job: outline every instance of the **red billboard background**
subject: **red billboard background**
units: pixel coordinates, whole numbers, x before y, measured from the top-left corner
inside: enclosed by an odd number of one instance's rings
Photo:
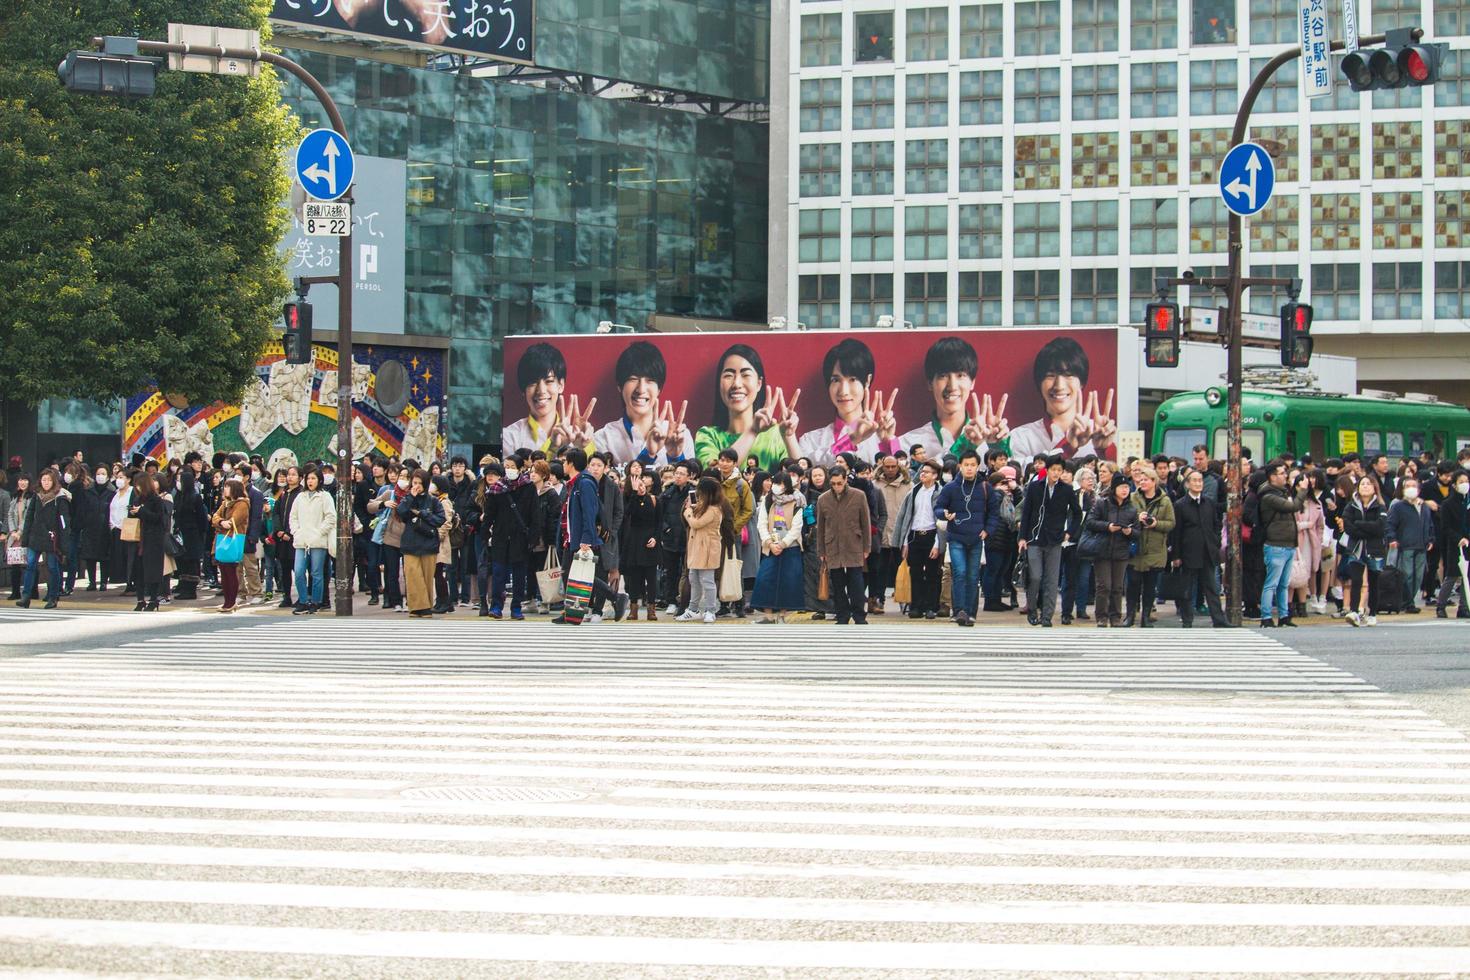
[[[1118,383],[1118,330],[1104,327],[1059,330],[910,330],[521,336],[504,340],[503,425],[527,417],[526,397],[517,382],[517,365],[532,344],[547,343],[559,350],[567,363],[566,396],[577,395],[583,408],[594,398],[598,399],[592,422],[599,427],[622,416],[623,406],[614,371],[619,355],[634,342],[647,341],[659,349],[667,365],[667,379],[658,397],[675,405],[688,401],[686,424],[691,432],[711,423],[716,394],[716,369],[725,350],[737,343],[749,344],[762,358],[767,388],[783,388],[789,399],[798,387],[802,392],[798,408],[803,431],[831,423],[835,415],[821,371],[827,351],[846,339],[859,340],[871,350],[875,366],[873,388],[886,394],[898,389],[894,410],[900,433],[927,424],[935,407],[924,373],[924,356],[934,342],[947,336],[967,340],[979,356],[974,391],[998,404],[1003,395],[1009,395],[1006,416],[1012,430],[1045,416],[1045,405],[1031,374],[1039,350],[1057,337],[1069,337],[1081,347],[1090,365],[1084,391],[1098,393],[1100,408]],[[1114,393],[1111,419],[1118,420],[1121,393]]]

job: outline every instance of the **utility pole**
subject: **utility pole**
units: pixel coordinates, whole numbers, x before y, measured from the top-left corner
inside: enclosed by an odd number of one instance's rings
[[[345,234],[339,238],[339,271],[335,276],[302,278],[304,285],[335,285],[338,290],[338,400],[337,471],[339,475],[337,495],[337,553],[335,559],[335,590],[334,613],[338,616],[352,616],[351,582],[354,567],[352,524],[352,297],[352,229],[349,221]],[[228,61],[265,63],[291,74],[303,83],[321,102],[333,130],[347,141],[345,122],[335,102],[322,84],[305,68],[285,56],[255,47],[247,48],[137,40],[135,49],[141,53],[203,56]],[[98,50],[105,49],[107,38],[94,37],[91,45]],[[352,201],[350,188],[343,200]]]

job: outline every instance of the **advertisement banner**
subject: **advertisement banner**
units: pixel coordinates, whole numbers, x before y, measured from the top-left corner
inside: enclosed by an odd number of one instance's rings
[[[1118,391],[1119,332],[1115,327],[1064,330],[920,330],[779,332],[509,337],[504,344],[503,453],[575,445],[611,452],[620,464],[636,459],[659,466],[688,457],[707,465],[726,447],[768,469],[789,457],[826,465],[847,450],[870,460],[885,451],[919,445],[929,457],[957,456],[966,449],[1005,449],[1017,460],[1043,454],[1116,458],[1118,429],[1136,427],[1136,391]]]
[[[313,29],[438,49],[455,53],[528,64],[534,62],[534,0],[275,0],[270,19]]]

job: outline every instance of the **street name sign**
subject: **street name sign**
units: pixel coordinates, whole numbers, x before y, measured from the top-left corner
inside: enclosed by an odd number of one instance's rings
[[[1331,51],[1331,41],[1328,28],[1327,0],[1301,0],[1298,32],[1302,48],[1300,67],[1303,96],[1309,100],[1330,97],[1332,92],[1333,78]]]
[[[333,201],[343,196],[351,185],[355,168],[354,154],[346,139],[331,129],[318,129],[304,137],[297,149],[295,157],[295,176],[309,194],[320,200]]]
[[[1230,211],[1243,217],[1249,217],[1259,212],[1269,202],[1274,188],[1275,172],[1270,156],[1259,144],[1243,143],[1235,146],[1226,154],[1219,171],[1220,192],[1226,206]]]

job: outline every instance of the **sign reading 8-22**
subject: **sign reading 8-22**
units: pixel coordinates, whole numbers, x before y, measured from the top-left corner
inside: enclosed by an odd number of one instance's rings
[[[534,0],[274,0],[271,18],[282,23],[443,50],[448,52],[528,64],[534,63]]]

